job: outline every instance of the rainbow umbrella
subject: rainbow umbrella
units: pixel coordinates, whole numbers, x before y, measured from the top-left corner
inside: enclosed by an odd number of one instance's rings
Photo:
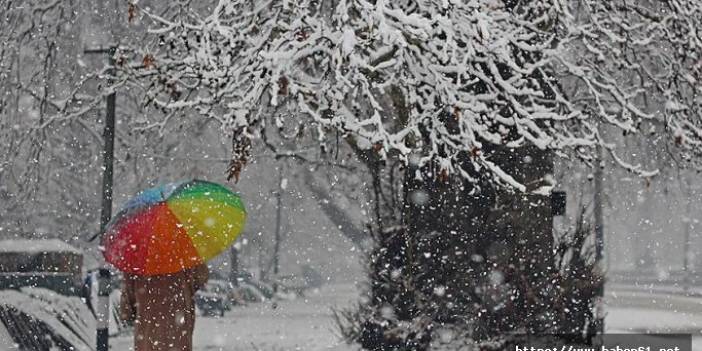
[[[102,243],[104,259],[122,271],[140,275],[155,275],[173,273],[196,266],[214,257],[226,249],[237,237],[243,229],[246,217],[246,210],[239,195],[218,184],[200,180],[192,180],[183,182],[172,183],[145,190],[127,202],[120,211],[107,225]]]

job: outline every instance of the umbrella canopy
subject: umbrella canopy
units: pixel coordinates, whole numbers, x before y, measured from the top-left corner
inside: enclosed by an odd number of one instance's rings
[[[108,223],[103,238],[104,256],[106,260],[122,271],[142,275],[155,275],[173,273],[196,266],[214,257],[226,249],[237,237],[243,229],[246,217],[246,210],[239,195],[218,184],[200,180],[191,180],[183,182],[167,184],[146,190],[127,202],[116,216]]]

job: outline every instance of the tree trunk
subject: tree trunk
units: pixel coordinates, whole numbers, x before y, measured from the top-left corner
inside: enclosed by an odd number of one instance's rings
[[[408,196],[406,216],[408,247],[404,256],[414,265],[414,272],[408,272],[425,296],[433,297],[427,306],[440,322],[454,323],[465,316],[469,306],[478,306],[484,312],[474,314],[481,316],[476,336],[480,338],[504,331],[523,327],[537,332],[541,327],[534,317],[546,307],[538,296],[548,282],[548,275],[552,270],[553,218],[549,196],[516,193],[497,188],[486,179],[476,185],[455,177],[447,181],[428,178],[432,175],[425,171],[425,180],[418,180],[413,176],[408,177]],[[551,154],[532,147],[517,149],[500,149],[492,152],[491,159],[508,172],[531,191],[544,185],[544,178],[554,170]]]

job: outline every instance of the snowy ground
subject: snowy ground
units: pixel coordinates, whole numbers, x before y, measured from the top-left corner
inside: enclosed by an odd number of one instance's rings
[[[693,350],[702,350],[702,298],[695,296],[687,296],[680,294],[661,293],[645,289],[639,290],[634,287],[618,287],[614,289],[609,289],[606,294],[607,303],[605,325],[606,330],[611,333],[680,333],[693,335]]]
[[[332,308],[346,307],[357,299],[358,294],[353,284],[329,285],[316,292],[310,292],[307,297],[291,301],[280,301],[277,308],[273,309],[271,303],[251,304],[245,307],[235,307],[222,318],[210,318],[198,316],[194,338],[194,350],[220,351],[284,351],[293,350],[316,351],[320,350],[343,351],[356,350],[342,342],[337,334],[332,316]],[[131,350],[131,335],[125,335],[111,340],[113,350]]]
[[[353,284],[340,284],[328,286],[303,298],[292,301],[281,301],[275,310],[270,303],[253,304],[235,308],[222,318],[198,317],[194,339],[195,350],[220,351],[260,350],[265,351],[301,350],[310,351],[348,351],[357,349],[342,342],[337,334],[332,316],[332,309],[348,306],[357,299],[357,291]],[[702,298],[668,294],[618,287],[607,291],[607,307],[606,328],[608,332],[639,333],[693,333],[693,350],[702,350]],[[130,350],[131,336],[127,335],[111,340],[113,350]]]

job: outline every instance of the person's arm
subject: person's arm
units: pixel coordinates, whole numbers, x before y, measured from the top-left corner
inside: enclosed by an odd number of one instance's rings
[[[200,289],[205,286],[209,278],[209,270],[206,264],[202,264],[194,268],[193,277],[193,282],[195,290],[196,291]]]
[[[136,317],[136,305],[135,286],[135,282],[133,278],[125,274],[122,285],[121,293],[120,306],[120,318],[124,321],[130,323],[135,321]]]

